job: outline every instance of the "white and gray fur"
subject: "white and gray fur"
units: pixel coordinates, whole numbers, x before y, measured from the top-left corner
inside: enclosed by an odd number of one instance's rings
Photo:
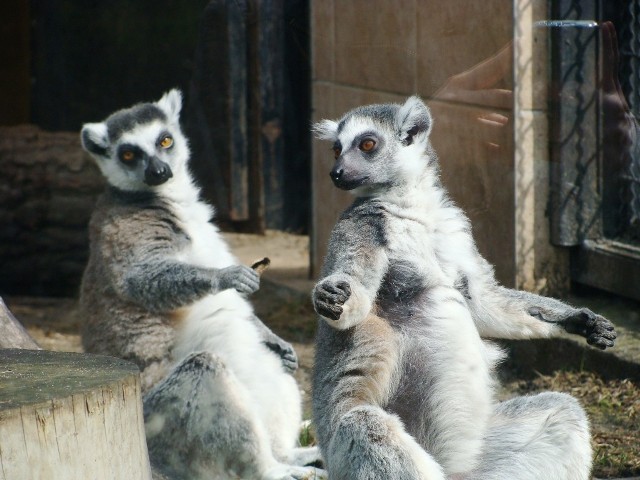
[[[301,479],[323,474],[318,469],[302,466],[319,459],[318,449],[296,449],[301,416],[300,394],[291,372],[298,366],[293,347],[275,335],[256,317],[246,295],[258,289],[260,279],[252,269],[238,264],[216,227],[210,221],[214,210],[203,202],[188,170],[189,149],[179,124],[181,93],[173,89],[156,102],[139,104],[111,115],[103,122],[84,125],[81,135],[83,147],[95,158],[109,185],[98,203],[90,223],[90,257],[82,282],[80,303],[85,321],[82,338],[87,351],[117,356],[136,362],[142,371],[145,422],[150,455],[154,469],[169,478],[200,478]]]
[[[606,319],[586,309],[576,309],[557,300],[498,286],[492,268],[477,251],[467,217],[448,197],[439,179],[438,160],[428,140],[432,122],[429,110],[419,98],[411,97],[402,105],[392,104],[364,106],[350,111],[338,122],[326,120],[314,126],[317,136],[334,142],[336,162],[330,174],[337,187],[353,192],[357,199],[340,217],[331,236],[321,278],[313,292],[314,307],[321,318],[318,327],[315,364],[313,409],[319,442],[331,479],[531,479],[587,479],[592,465],[588,420],[578,402],[566,394],[548,393],[495,403],[493,369],[503,357],[502,351],[484,338],[522,339],[553,336],[564,330],[586,337],[589,343],[601,348],[613,346],[614,328]]]

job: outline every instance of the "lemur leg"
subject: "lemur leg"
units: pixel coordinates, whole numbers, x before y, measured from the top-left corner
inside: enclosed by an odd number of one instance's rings
[[[444,480],[445,476],[439,464],[404,430],[404,426],[396,416],[387,413],[378,406],[359,406],[352,409],[340,418],[337,428],[328,450],[327,461],[332,480],[359,480],[382,479],[407,480]]]
[[[566,394],[551,392],[546,392],[534,396],[518,397],[498,405],[492,418],[489,431],[485,441],[485,450],[479,466],[471,472],[459,477],[468,480],[498,480],[509,479],[528,480],[551,479],[574,480],[586,480],[590,478],[592,458],[588,420],[582,408],[574,398]]]
[[[188,356],[159,384],[144,399],[144,410],[148,449],[152,463],[159,470],[165,472],[180,472],[179,478],[247,478],[264,480],[297,479],[311,478],[318,474],[320,479],[323,472],[311,467],[299,467],[280,464],[273,456],[267,434],[255,412],[248,392],[219,358],[207,351]]]
[[[337,331],[321,324],[336,336],[316,347],[327,350],[315,354],[328,356],[322,363],[329,361],[330,365],[314,377],[314,420],[327,467],[332,480],[386,479],[411,480],[425,479],[436,480],[445,478],[441,468],[429,454],[422,449],[406,431],[397,416],[388,414],[380,406],[386,404],[392,391],[396,388],[400,354],[398,337],[386,321],[370,313],[365,320],[349,331]],[[343,342],[348,342],[350,347],[335,351]]]
[[[601,349],[614,346],[616,334],[610,321],[586,308],[575,308],[558,300],[523,291],[513,290],[498,286],[492,286],[491,288],[479,289],[470,288],[467,300],[481,335],[486,337],[516,339],[541,338],[556,336],[563,330],[586,338],[588,343]]]

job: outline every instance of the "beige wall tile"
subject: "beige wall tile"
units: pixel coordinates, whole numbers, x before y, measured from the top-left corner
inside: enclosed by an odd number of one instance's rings
[[[418,91],[425,96],[431,96],[446,83],[451,76],[462,73],[477,64],[494,55],[512,40],[512,3],[504,0],[489,0],[481,2],[470,2],[466,0],[452,0],[442,2],[419,0],[417,11],[417,63],[416,74]],[[490,87],[511,88],[512,81],[510,74]]]
[[[514,248],[514,185],[512,120],[502,127],[489,127],[477,119],[487,113],[482,109],[436,101],[431,101],[430,105],[434,119],[434,127],[431,138],[441,165],[443,183],[456,203],[465,210],[471,221],[474,235],[480,251],[487,260],[495,266],[496,276],[503,285],[513,286],[515,281]]]
[[[369,104],[382,103],[403,103],[406,99],[408,95],[395,94],[349,87],[338,86],[335,90],[335,107],[337,111],[337,118],[341,116],[348,111],[358,106]]]
[[[312,64],[312,78],[319,80],[333,80],[334,76],[334,59],[335,55],[334,40],[335,33],[334,14],[334,0],[313,0],[311,3],[311,22]]]
[[[331,25],[330,8],[321,0],[315,0],[313,8],[319,18],[313,18],[313,49],[334,49],[315,53],[314,120],[325,118],[337,119],[350,108],[370,103],[403,102],[407,95],[418,91],[424,98],[432,95],[453,76],[469,70],[500,52],[513,38],[513,3],[502,0],[483,2],[415,0],[403,0],[399,2],[352,0],[330,0],[335,24]],[[513,90],[513,49],[507,49],[489,65],[473,71],[469,88],[473,94],[470,98],[454,96],[445,101],[441,98],[430,101],[435,121],[432,140],[441,160],[443,181],[454,199],[469,215],[480,251],[495,267],[498,280],[511,287],[516,283],[516,173],[514,169],[514,123],[511,98],[499,108],[477,106],[491,102],[477,102],[477,91],[483,89]],[[327,142],[313,141],[313,201],[312,270],[317,275],[323,259],[329,234],[339,214],[353,199],[350,195],[335,188],[327,175],[334,161]],[[479,120],[499,114],[505,122],[502,126]],[[537,228],[539,206],[534,199],[533,209],[535,213],[533,228]],[[333,81],[329,73],[330,59],[334,60]],[[333,46],[326,38],[334,27]],[[538,9],[544,1],[534,0]],[[538,182],[539,176],[533,172],[533,181]]]
[[[416,38],[416,0],[398,0],[394,1],[382,0],[336,0],[335,33],[335,79],[338,83],[392,92],[411,93],[415,92]]]

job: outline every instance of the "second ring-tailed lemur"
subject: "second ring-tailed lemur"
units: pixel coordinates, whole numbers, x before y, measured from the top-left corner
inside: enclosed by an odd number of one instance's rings
[[[336,164],[329,174],[337,187],[354,193],[357,199],[342,215],[333,229],[321,277],[313,292],[314,307],[320,316],[316,347],[313,408],[319,442],[331,479],[473,479],[492,480],[587,479],[592,465],[588,419],[576,400],[565,394],[547,393],[495,403],[492,371],[503,355],[499,348],[484,340],[488,337],[518,339],[553,336],[564,330],[586,337],[588,343],[604,349],[613,345],[615,334],[610,321],[584,308],[576,309],[557,300],[498,286],[492,268],[477,251],[466,215],[452,203],[439,180],[438,159],[428,140],[433,118],[422,100],[412,96],[403,104],[369,105],[351,110],[338,121],[324,121],[314,126],[318,137],[332,141]]]
[[[81,287],[80,304],[86,320],[82,338],[86,351],[117,356],[137,362],[142,372],[145,423],[150,457],[155,468],[170,478],[301,479],[323,474],[318,469],[303,466],[318,460],[317,448],[296,448],[301,416],[300,393],[291,372],[298,364],[292,346],[275,335],[256,317],[245,295],[259,289],[258,274],[236,261],[216,227],[210,223],[212,209],[201,200],[188,170],[189,148],[178,121],[182,103],[180,91],[172,90],[155,103],[144,103],[114,113],[103,122],[84,125],[81,135],[83,147],[93,155],[109,184],[99,201],[90,222],[90,256]]]

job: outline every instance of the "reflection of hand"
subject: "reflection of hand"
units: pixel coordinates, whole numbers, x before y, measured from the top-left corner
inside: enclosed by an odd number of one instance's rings
[[[506,77],[511,71],[513,51],[512,45],[510,42],[496,54],[462,73],[450,77],[444,85],[434,94],[433,99],[481,106],[492,108],[475,114],[476,127],[480,127],[482,140],[495,149],[504,143],[502,129],[510,120],[505,114],[512,109],[513,93],[510,89],[493,88],[498,82]],[[501,109],[499,113],[493,109]]]
[[[622,187],[629,209],[629,216],[628,221],[633,230],[632,235],[640,235],[640,181],[640,162],[638,133],[640,129],[623,93],[618,77],[618,69],[619,55],[616,34],[614,26],[611,22],[604,22],[601,26],[603,55],[601,91],[602,95],[603,129],[603,156],[606,163],[605,167],[616,180],[609,180],[618,196]],[[622,179],[631,182],[625,185],[622,184]]]
[[[601,89],[602,93],[604,143],[617,150],[619,157],[611,160],[617,161],[622,154],[631,147],[635,121],[624,95],[618,77],[618,68],[619,56],[615,26],[609,20],[601,25],[602,41],[603,46],[602,79]]]

